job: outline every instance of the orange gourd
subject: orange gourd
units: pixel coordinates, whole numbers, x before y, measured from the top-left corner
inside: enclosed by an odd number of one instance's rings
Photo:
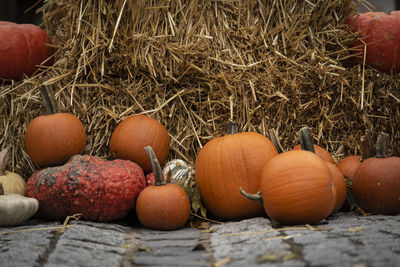
[[[155,179],[155,185],[150,185],[140,192],[136,205],[136,214],[141,224],[146,227],[159,230],[172,230],[180,228],[185,225],[190,215],[190,201],[188,196],[184,190],[179,185],[165,182],[161,168],[151,147],[147,146],[145,149],[151,162]]]
[[[259,190],[261,172],[264,165],[271,158],[278,154],[277,150],[268,138],[258,133],[252,132],[243,132],[239,133],[235,130],[231,130],[230,134],[221,137],[215,138],[205,144],[203,148],[200,150],[196,159],[195,170],[196,182],[200,190],[202,200],[208,211],[215,217],[221,220],[226,220],[246,218],[265,215],[264,211],[260,203],[255,203],[247,199],[240,195],[238,188],[243,187],[247,192],[254,193]]]

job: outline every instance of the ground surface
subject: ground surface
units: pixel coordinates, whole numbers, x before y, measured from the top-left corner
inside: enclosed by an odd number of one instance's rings
[[[257,218],[221,224],[211,224],[209,229],[196,229],[189,227],[174,231],[156,231],[142,228],[138,225],[131,225],[124,223],[99,223],[80,220],[76,221],[71,220],[69,226],[62,228],[62,223],[32,220],[24,225],[16,227],[0,228],[0,266],[21,266],[25,267],[36,266],[188,266],[356,266],[400,266],[400,216],[365,216],[353,213],[340,213],[325,220],[319,225],[309,226],[284,227],[272,224],[267,218]]]

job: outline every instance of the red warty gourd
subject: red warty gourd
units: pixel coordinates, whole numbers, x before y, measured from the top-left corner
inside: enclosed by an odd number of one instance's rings
[[[393,11],[388,14],[381,12],[368,12],[353,16],[347,20],[351,30],[352,31],[358,34],[359,38],[352,46],[354,50],[354,61],[363,63],[364,59],[364,50],[365,48],[365,63],[382,72],[388,72],[393,69],[398,72],[400,69],[400,11]]]
[[[264,163],[279,153],[268,138],[260,134],[253,132],[243,132],[239,133],[233,129],[230,134],[221,137],[215,138],[205,144],[198,153],[195,165],[195,176],[196,182],[200,190],[202,200],[208,211],[215,217],[221,220],[227,220],[261,216],[265,214],[261,204],[253,202],[240,195],[238,188],[241,187],[251,193],[255,193],[259,190],[261,173]]]
[[[112,161],[107,161],[96,157],[76,155],[71,158],[67,163],[62,166],[47,168],[36,172],[28,179],[25,190],[26,196],[39,200],[39,209],[37,214],[40,218],[48,220],[61,220],[68,216],[75,214],[82,214],[81,218],[96,221],[113,221],[121,219],[135,209],[136,200],[139,194],[146,186],[146,179],[142,170],[139,165],[130,161],[117,159]]]
[[[152,168],[145,151],[144,147],[148,146],[152,147],[157,158],[160,163],[162,163],[167,159],[170,143],[170,138],[167,129],[160,123],[156,120],[145,115],[133,115],[128,117],[118,124],[114,130],[111,137],[109,147],[111,155],[117,158],[130,160],[138,164],[143,168],[145,172],[150,172]]]
[[[0,79],[20,79],[25,73],[28,77],[37,69],[37,65],[39,65],[52,55],[52,49],[45,44],[51,44],[51,41],[46,32],[36,25],[30,24],[18,24],[4,21],[0,21]]]
[[[387,146],[389,137],[387,133],[379,133],[376,145],[376,156],[368,158],[363,154],[364,159],[360,164],[356,171],[352,180],[352,188],[357,204],[365,211],[377,214],[396,214],[400,213],[400,157],[392,156],[388,156]]]
[[[183,188],[176,184],[166,183],[159,163],[151,147],[148,145],[145,149],[148,154],[149,159],[152,165],[155,181],[154,185],[150,185],[140,192],[136,205],[136,214],[141,224],[146,227],[159,230],[172,230],[180,228],[185,225],[189,218],[190,214],[190,202],[189,197],[183,189]]]
[[[48,115],[42,115],[35,118],[31,121],[27,127],[24,140],[26,152],[32,161],[40,167],[58,166],[64,164],[72,155],[80,154],[84,151],[86,144],[86,134],[85,129],[81,121],[74,115],[70,113],[58,113],[54,100],[50,100],[52,97],[46,88],[42,87],[41,89],[46,105]]]

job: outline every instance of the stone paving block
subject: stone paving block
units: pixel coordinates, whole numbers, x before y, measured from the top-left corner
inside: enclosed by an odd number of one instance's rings
[[[104,266],[120,266],[123,260],[125,251],[123,247],[125,243],[125,233],[118,230],[111,224],[92,223],[90,224],[77,224],[72,227],[67,229],[63,234],[59,236],[56,246],[49,256],[45,267],[68,266],[91,266],[95,267]]]
[[[133,264],[135,264],[135,266],[209,266],[202,258],[201,254],[198,258],[197,256],[190,254],[192,255],[178,257],[170,256],[159,257],[149,256],[140,256],[136,258],[133,260]]]
[[[24,225],[15,227],[0,227],[0,266],[9,267],[24,267],[37,266],[38,264],[44,256],[50,244],[55,230],[39,230],[41,229],[61,226],[53,222],[44,223],[33,220]],[[22,230],[29,230],[24,232],[17,232]],[[30,231],[34,229],[37,231]]]

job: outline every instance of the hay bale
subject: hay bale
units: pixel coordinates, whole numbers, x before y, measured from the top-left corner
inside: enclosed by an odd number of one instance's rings
[[[154,117],[167,127],[172,138],[170,158],[179,157],[193,163],[200,147],[213,137],[224,134],[227,120],[232,119],[237,122],[241,131],[255,131],[265,134],[271,127],[278,131],[284,148],[292,148],[297,142],[298,130],[305,125],[310,127],[318,144],[328,149],[337,160],[344,155],[358,152],[360,138],[365,130],[389,132],[392,139],[392,152],[400,152],[398,75],[383,75],[371,69],[345,65],[350,54],[346,47],[355,38],[344,25],[344,19],[356,10],[351,0],[311,1],[256,1],[252,0],[186,1],[175,0],[131,1],[124,0],[106,1],[46,0],[42,9],[45,27],[57,48],[54,65],[24,81],[1,85],[0,101],[5,104],[0,107],[0,143],[2,148],[11,144],[12,161],[10,168],[29,176],[35,169],[24,151],[23,136],[28,123],[42,112],[39,87],[45,85],[53,89],[61,111],[73,112],[82,120],[92,138],[92,145],[86,153],[109,158],[108,144],[111,133],[117,123],[131,114],[140,113]]]

